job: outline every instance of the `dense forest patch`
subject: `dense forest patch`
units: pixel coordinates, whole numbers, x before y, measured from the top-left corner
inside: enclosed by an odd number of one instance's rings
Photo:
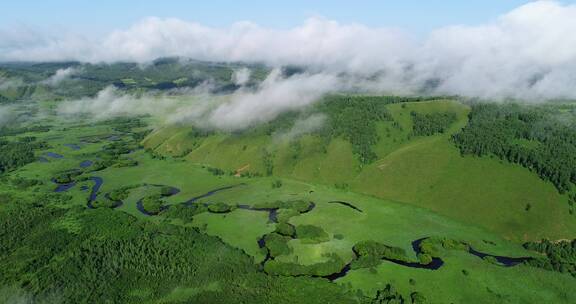
[[[437,98],[420,97],[371,96],[334,95],[326,97],[318,107],[318,111],[327,115],[329,120],[323,130],[322,135],[327,138],[342,137],[351,143],[353,148],[353,152],[357,155],[361,163],[367,164],[372,162],[377,159],[377,155],[373,150],[373,146],[379,139],[376,127],[376,124],[381,121],[394,121],[386,106],[391,103],[414,102],[432,100]]]
[[[214,283],[226,287],[215,291],[201,292],[185,300],[197,303],[227,303],[234,302],[257,303],[285,303],[294,301],[316,303],[356,303],[352,296],[346,295],[341,287],[323,280],[303,278],[288,278],[269,276],[259,271],[252,259],[239,250],[222,243],[219,239],[202,234],[198,230],[165,224],[154,224],[134,218],[124,213],[105,209],[86,210],[78,208],[69,211],[31,204],[21,204],[0,213],[0,286],[17,286],[35,302],[60,303],[99,302],[126,303],[140,303],[144,300],[161,299],[176,287],[200,288]],[[79,230],[63,230],[55,223],[72,220],[81,225]]]
[[[0,138],[0,174],[20,167],[36,160],[34,152],[39,149],[46,147],[45,143],[37,141],[35,137],[24,137],[16,141],[8,141]]]
[[[457,118],[455,113],[441,113],[421,114],[413,111],[410,113],[413,121],[413,129],[412,134],[416,136],[428,136],[433,135],[437,133],[444,133],[447,128],[453,123],[455,122]]]
[[[479,156],[494,155],[502,159],[519,164],[537,173],[542,179],[552,182],[561,193],[568,192],[576,182],[576,127],[574,119],[566,121],[558,119],[558,113],[552,112],[553,108],[549,108],[537,106],[522,106],[515,104],[474,104],[469,115],[469,124],[459,133],[454,136],[454,141],[462,154],[471,154]]]
[[[533,242],[525,243],[524,246],[526,249],[535,251],[544,255],[544,257],[531,260],[527,262],[528,265],[562,273],[568,273],[576,278],[576,240],[569,241],[565,240],[554,242],[547,240],[543,240],[540,242]]]

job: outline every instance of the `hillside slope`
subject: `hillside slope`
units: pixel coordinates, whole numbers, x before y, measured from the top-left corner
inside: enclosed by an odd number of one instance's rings
[[[189,126],[169,127],[156,130],[143,141],[145,147],[163,155],[183,157],[190,161],[220,168],[233,174],[271,175],[327,185],[420,206],[464,222],[481,226],[512,240],[537,240],[543,238],[558,239],[574,237],[576,222],[568,212],[567,197],[559,194],[551,183],[543,181],[534,173],[524,168],[489,157],[461,156],[459,151],[451,141],[451,137],[467,124],[468,106],[449,100],[394,103],[385,105],[385,110],[390,117],[375,122],[377,140],[371,147],[376,157],[376,161],[366,162],[361,160],[355,152],[357,148],[352,141],[344,136],[326,137],[322,131],[300,136],[291,140],[282,140],[281,131],[274,129],[268,131],[231,134],[223,133],[211,133],[200,136]],[[430,135],[416,136],[413,131],[414,120],[424,114],[453,114],[455,118],[443,132]]]

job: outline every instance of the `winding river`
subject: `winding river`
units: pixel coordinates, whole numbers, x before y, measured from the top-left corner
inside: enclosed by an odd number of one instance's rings
[[[348,207],[361,213],[363,213],[363,211],[357,207],[350,203],[341,201],[331,201],[327,203],[338,204]]]
[[[480,252],[474,249],[470,246],[468,252],[473,255],[483,259],[487,257],[490,257],[495,259],[501,266],[508,267],[512,267],[523,263],[532,259],[533,258],[527,257],[512,257],[500,256],[492,255]]]
[[[470,245],[468,252],[473,255],[481,258],[490,257],[494,258],[499,262],[499,266],[506,267],[513,267],[531,259],[530,257],[512,257],[498,256],[480,252],[473,249]],[[427,264],[423,264],[416,262],[410,262],[386,258],[382,258],[383,260],[403,266],[417,269],[436,270],[440,269],[444,265],[444,261],[438,257],[433,257],[431,262]],[[357,259],[358,255],[354,250],[354,257],[352,261],[348,263],[338,272],[322,276],[316,276],[312,275],[312,277],[319,277],[327,279],[331,282],[346,276],[352,268],[351,267],[353,261]],[[258,244],[259,248],[266,248],[266,258],[260,263],[262,269],[267,261],[275,259],[270,254],[269,250],[266,247],[265,235],[258,239]],[[423,238],[415,240],[411,244],[416,255],[422,253],[420,246],[421,242],[429,238]]]
[[[170,207],[168,206],[160,206],[159,211],[157,212],[150,212],[145,209],[142,202],[143,198],[139,200],[138,200],[136,204],[137,209],[143,214],[149,216],[157,215],[161,212],[166,210]],[[170,191],[167,193],[162,196],[164,197],[169,197],[177,194],[180,193],[180,189],[173,187],[163,185],[155,184],[145,184],[145,186],[147,185],[157,187],[169,187]]]
[[[51,181],[57,185],[57,186],[54,191],[58,193],[67,191],[72,188],[76,185],[76,182],[74,182],[62,184],[57,183],[53,180]]]
[[[60,159],[64,158],[64,156],[60,154],[53,152],[46,152],[44,153],[47,157],[48,156],[52,158]]]
[[[501,267],[513,267],[531,259],[530,257],[511,257],[492,255],[478,251],[468,246],[468,253],[483,259],[489,257],[495,259]],[[383,258],[383,260],[403,266],[413,268],[431,270],[435,270],[439,269],[444,265],[444,261],[438,257],[432,257],[432,261],[427,264],[422,264],[418,262],[410,262],[399,260]],[[218,188],[192,198],[180,204],[187,206],[191,206],[200,199],[211,196],[219,192],[246,185],[243,183]],[[268,219],[270,223],[278,223],[277,214],[279,208],[261,208],[253,207],[248,205],[238,204],[236,208],[247,210],[262,212],[268,212]],[[91,177],[87,179],[93,181],[94,185],[92,187],[87,206],[92,209],[95,208],[92,204],[97,198],[100,189],[104,180],[100,177]],[[341,278],[347,275],[351,269],[352,262],[345,264],[341,271],[320,277],[333,281]],[[273,258],[266,247],[265,234],[257,241],[259,248],[266,248],[267,253],[265,259],[260,263],[262,270],[265,263]],[[411,243],[413,251],[417,255],[421,253],[420,244],[428,238],[422,238],[416,240]],[[68,184],[59,184],[54,192],[63,192],[72,188],[77,183],[73,182]],[[364,212],[350,203],[338,201],[332,201],[328,203],[335,203],[340,204],[359,212]],[[137,209],[145,215],[155,215],[158,213],[153,213],[147,212],[143,207],[141,198],[137,203]],[[170,191],[163,196],[166,197],[172,196],[180,192],[180,188],[170,187]],[[307,209],[299,213],[301,214],[312,211],[316,205],[312,202]],[[161,211],[166,210],[170,206],[162,206]],[[168,186],[151,184],[151,186],[164,187]],[[123,202],[119,202],[114,208],[120,206]],[[355,251],[353,262],[358,255]],[[109,199],[108,192],[105,196]],[[208,206],[208,204],[203,205]]]
[[[182,203],[186,206],[190,206],[195,202],[200,199],[211,196],[219,192],[246,185],[247,184],[241,183],[240,184],[230,185],[232,186],[227,186],[215,189],[207,192],[203,194],[192,198]]]
[[[268,212],[268,219],[269,223],[278,223],[277,214],[277,212],[279,208],[257,208],[246,205],[239,204],[238,206],[237,204],[238,209],[249,210],[253,211]]]
[[[79,164],[80,168],[86,168],[92,165],[93,163],[94,162],[90,160],[86,160],[84,161],[83,161]]]
[[[513,267],[531,259],[530,257],[512,257],[498,256],[480,252],[473,249],[470,245],[468,252],[473,255],[481,258],[492,257],[501,264],[498,265],[505,267]],[[427,264],[423,264],[415,262],[409,262],[385,258],[383,260],[407,267],[420,269],[435,270],[439,269],[444,265],[444,261],[438,257],[433,257],[431,262]],[[344,277],[351,269],[351,263],[347,263],[340,272],[328,275],[322,277],[332,281]],[[412,242],[412,247],[416,255],[422,253],[420,246],[421,242],[429,238],[422,238]],[[354,261],[356,258],[358,253],[354,252]]]
[[[99,190],[101,187],[103,183],[103,179],[100,177],[91,177],[87,179],[94,181],[94,183],[88,200],[87,207],[91,209],[95,208],[92,204],[97,198]]]

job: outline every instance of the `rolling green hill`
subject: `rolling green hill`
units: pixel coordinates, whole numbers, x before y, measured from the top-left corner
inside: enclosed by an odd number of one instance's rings
[[[200,99],[214,107],[234,100],[231,72],[246,65],[161,59],[143,67],[135,64],[21,63],[0,65],[0,76],[21,84],[0,90],[10,112],[0,130],[0,303],[338,303],[365,304],[397,302],[404,303],[575,303],[576,251],[576,104],[566,101],[532,105],[476,102],[447,97],[410,97],[346,94],[327,95],[308,107],[281,113],[274,120],[231,131],[206,128],[195,121],[176,124],[157,112],[139,116],[126,110],[116,116],[92,118],[89,114],[63,116],[58,110],[60,103],[95,94],[109,84],[130,97],[151,93],[139,102],[169,100],[172,108],[195,106]],[[58,70],[70,67],[83,69],[54,87],[43,83]],[[211,98],[181,93],[207,80],[216,82]],[[267,74],[267,67],[252,66],[253,76],[241,93],[251,92]],[[298,68],[289,68],[284,73],[300,73]]]
[[[92,64],[88,63],[72,62],[39,63],[29,62],[0,63],[0,103],[12,103],[22,101],[49,99],[67,99],[93,96],[106,87],[113,86],[126,92],[139,93],[151,91],[163,91],[177,89],[188,89],[196,87],[208,82],[213,86],[212,90],[217,93],[229,93],[239,88],[233,82],[231,77],[235,70],[248,67],[252,73],[246,86],[253,86],[266,77],[270,69],[261,65],[237,63],[216,63],[191,60],[180,58],[162,58],[145,65],[127,62]],[[49,79],[58,72],[68,69],[73,70],[67,77],[63,77],[56,83],[50,83]]]
[[[10,141],[33,136],[37,142],[51,145],[30,146],[36,156],[46,160],[28,162],[2,176],[0,214],[3,226],[1,265],[1,284],[13,284],[0,290],[0,299],[14,299],[15,295],[44,299],[57,292],[70,303],[84,299],[130,303],[175,303],[186,301],[203,303],[215,298],[230,301],[277,303],[305,302],[312,303],[369,303],[376,294],[392,283],[404,297],[418,291],[432,303],[493,303],[505,298],[514,303],[536,302],[572,303],[574,296],[566,293],[574,279],[571,275],[523,265],[506,267],[492,260],[471,255],[449,242],[464,242],[475,249],[489,254],[514,257],[539,257],[537,253],[527,250],[504,234],[410,204],[354,192],[342,186],[338,189],[328,182],[304,182],[306,166],[301,163],[290,174],[300,178],[244,175],[254,168],[245,168],[238,177],[183,158],[166,157],[136,147],[142,133],[148,127],[137,120],[118,119],[92,124],[57,122],[62,128],[31,128],[13,129],[3,137]],[[396,248],[400,259],[413,262],[427,259],[414,250],[414,240],[437,237],[440,241],[432,255],[444,263],[436,270],[411,267],[389,261],[374,261],[368,266],[356,266],[331,281],[313,276],[337,273],[358,258],[353,249],[361,242],[372,241]],[[353,173],[360,178],[397,154],[444,139],[444,134],[429,138],[416,138],[402,143],[385,157]],[[340,160],[343,154],[359,168],[360,163],[347,140],[333,139],[327,152],[304,148],[302,154],[329,153],[332,160],[315,155],[317,161]],[[257,136],[250,142],[221,135],[209,135],[206,144],[222,145],[227,142],[258,146],[266,144],[269,136]],[[138,206],[143,198],[159,198],[161,213],[150,216]],[[394,115],[403,116],[421,105],[428,114],[435,105],[433,101],[420,104],[395,105]],[[442,100],[439,108],[466,112],[466,107]],[[280,226],[295,228],[293,236],[279,236]],[[325,164],[320,169],[330,176],[339,170]],[[320,144],[321,140],[309,134],[304,140]],[[57,193],[52,191],[71,182],[70,188]],[[90,293],[86,286],[98,288],[99,293]],[[511,169],[491,159],[478,159],[499,164],[503,168]],[[308,178],[320,180],[323,176],[311,174]],[[152,133],[145,142],[158,138]],[[306,158],[303,162],[311,163],[315,158]],[[261,164],[262,175],[267,165]],[[256,150],[245,155],[262,153]]]
[[[436,100],[417,102],[395,103],[385,105],[391,119],[377,122],[374,127],[378,140],[371,146],[376,156],[376,160],[364,164],[354,152],[353,144],[343,136],[326,138],[322,131],[305,135],[290,141],[279,141],[277,135],[280,131],[243,134],[218,133],[206,136],[192,136],[188,126],[162,128],[154,131],[144,141],[145,147],[164,155],[180,156],[189,161],[205,164],[234,172],[250,172],[261,175],[267,175],[267,166],[272,168],[272,175],[328,185],[419,206],[468,223],[485,227],[509,239],[526,241],[544,238],[556,239],[571,238],[576,230],[576,222],[569,212],[568,197],[559,193],[552,184],[541,179],[534,173],[520,166],[489,156],[478,157],[462,155],[452,141],[452,136],[466,126],[468,121],[469,106],[450,100]],[[456,118],[443,132],[427,136],[418,136],[412,133],[414,114],[454,113]],[[529,204],[530,210],[525,210]]]

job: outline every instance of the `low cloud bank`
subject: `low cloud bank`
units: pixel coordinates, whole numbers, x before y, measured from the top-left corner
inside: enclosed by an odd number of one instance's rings
[[[281,113],[286,111],[299,109],[309,105],[320,98],[323,94],[337,89],[339,85],[339,81],[335,76],[327,74],[301,74],[286,78],[282,77],[280,70],[274,70],[270,74],[259,87],[256,91],[244,90],[240,90],[232,95],[230,101],[222,104],[209,113],[207,121],[208,125],[221,129],[232,129],[245,128],[254,124],[270,121],[276,117]]]
[[[489,23],[473,26],[449,26],[432,31],[425,39],[413,39],[407,34],[397,29],[368,27],[360,24],[345,24],[321,18],[313,18],[294,28],[283,30],[265,28],[249,22],[236,23],[227,28],[216,28],[177,19],[147,18],[126,29],[115,31],[99,39],[89,38],[77,34],[57,33],[15,29],[0,31],[0,60],[78,60],[92,62],[135,61],[144,62],[165,56],[183,56],[201,60],[263,62],[273,66],[292,65],[305,65],[324,75],[341,73],[373,79],[372,87],[376,90],[401,91],[416,91],[425,89],[432,94],[444,94],[491,98],[519,98],[531,100],[561,98],[576,98],[576,78],[574,74],[576,67],[576,5],[566,5],[556,1],[535,1],[519,7]],[[223,115],[234,115],[235,107],[231,105],[219,111]],[[238,70],[235,77],[238,84],[245,83],[247,76]]]
[[[0,78],[0,90],[3,90],[17,88],[24,85],[24,82],[20,79],[19,78],[9,79],[1,77]]]
[[[114,87],[107,87],[98,93],[96,97],[70,101],[66,101],[59,103],[57,110],[59,114],[75,117],[79,115],[87,115],[97,120],[102,120],[122,116],[130,116],[151,115],[158,116],[167,115],[178,108],[177,100],[168,98],[164,96],[154,96],[150,95],[140,96],[135,96],[123,93]]]
[[[233,83],[237,85],[242,86],[248,83],[250,79],[251,75],[251,73],[250,69],[246,68],[242,68],[237,70],[233,72],[232,79]]]
[[[0,106],[0,128],[1,128],[9,124],[15,120],[15,117],[11,106]]]
[[[305,118],[296,120],[292,128],[286,132],[274,134],[274,139],[278,142],[282,142],[291,141],[303,135],[311,133],[318,130],[322,128],[327,119],[326,115],[322,114],[313,114]]]
[[[149,115],[156,117],[159,121],[167,123],[182,123],[193,124],[199,127],[205,128],[227,130],[237,130],[246,128],[256,124],[272,120],[285,111],[300,109],[315,102],[324,94],[338,89],[341,83],[335,76],[324,74],[299,74],[287,78],[282,76],[281,70],[273,70],[267,78],[255,89],[243,87],[232,94],[224,96],[214,96],[208,93],[210,89],[210,85],[201,86],[197,89],[181,92],[177,96],[157,95],[146,95],[136,96],[124,93],[113,87],[109,87],[99,92],[96,97],[70,101],[61,102],[57,110],[59,114],[71,117],[79,117],[84,115],[97,120],[107,119],[111,117]]]
[[[69,67],[69,68],[62,69],[58,69],[55,73],[55,74],[51,76],[42,83],[52,86],[58,85],[58,84],[74,75],[81,73],[81,69],[73,67]]]

